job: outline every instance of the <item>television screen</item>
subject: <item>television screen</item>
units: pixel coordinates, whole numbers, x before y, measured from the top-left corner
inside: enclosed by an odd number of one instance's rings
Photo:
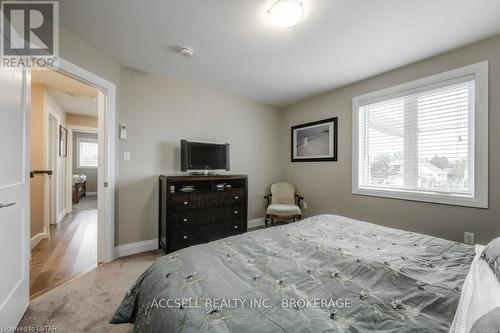
[[[229,170],[229,144],[219,144],[196,142],[190,142],[185,140],[181,140],[181,161],[182,159],[181,167],[182,171],[193,170]]]

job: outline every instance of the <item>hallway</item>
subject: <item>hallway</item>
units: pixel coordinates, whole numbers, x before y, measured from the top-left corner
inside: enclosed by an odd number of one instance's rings
[[[78,204],[73,205],[73,212],[65,216],[64,221],[57,225],[51,225],[50,230],[51,238],[42,240],[33,250],[30,267],[30,299],[33,299],[78,276],[96,267],[97,257],[97,197],[83,197]]]

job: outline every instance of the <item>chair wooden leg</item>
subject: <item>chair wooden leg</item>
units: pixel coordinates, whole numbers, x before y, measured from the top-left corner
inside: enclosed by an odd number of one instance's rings
[[[265,228],[269,227],[268,226],[269,219],[269,215],[266,214],[265,219]]]
[[[274,225],[274,218],[272,217],[270,218],[271,224],[272,228]]]

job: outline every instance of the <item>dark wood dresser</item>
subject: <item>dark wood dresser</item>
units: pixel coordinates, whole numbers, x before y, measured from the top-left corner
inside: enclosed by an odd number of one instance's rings
[[[203,243],[248,231],[247,230],[247,200],[248,188],[247,175],[226,175],[222,176],[160,176],[159,213],[159,248],[164,249],[166,253],[170,252],[196,244]]]

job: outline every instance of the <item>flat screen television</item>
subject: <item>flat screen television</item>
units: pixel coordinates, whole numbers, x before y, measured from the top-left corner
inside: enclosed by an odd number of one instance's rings
[[[221,144],[197,142],[193,142],[185,140],[181,140],[181,171],[203,171],[207,172],[210,170],[223,170],[230,171],[229,144]]]

